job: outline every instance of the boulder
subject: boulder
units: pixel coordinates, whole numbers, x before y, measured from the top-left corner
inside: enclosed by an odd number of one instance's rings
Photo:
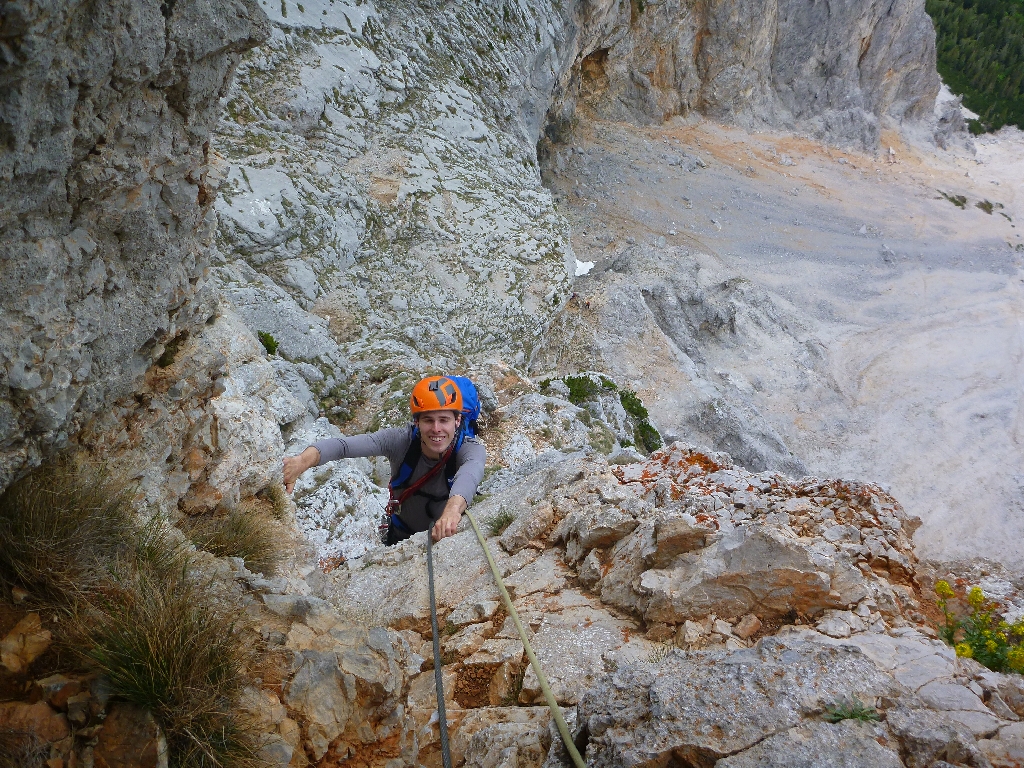
[[[942,714],[923,709],[898,707],[887,712],[886,724],[900,744],[904,762],[907,768],[928,768],[940,760],[956,765],[967,765],[973,768],[988,768],[989,762],[979,748],[972,733],[965,727]]]
[[[828,608],[844,607],[857,602],[869,593],[865,579],[844,554],[826,542],[800,539],[772,526],[755,525],[731,530],[705,549],[680,555],[672,569],[647,569],[640,578],[636,604],[646,620],[679,623],[685,620],[710,614],[734,616],[752,613],[762,616],[783,616],[793,611],[807,615],[817,614]],[[622,562],[616,557],[612,570]]]
[[[789,644],[777,638],[766,638],[750,649],[727,652],[686,653],[675,651],[656,664],[634,664],[619,669],[587,691],[579,703],[580,716],[589,731],[588,764],[592,766],[635,766],[667,763],[674,755],[693,764],[711,762],[754,746],[769,736],[798,726],[803,718],[837,701],[898,695],[903,689],[855,648],[826,646],[800,641]]]
[[[51,632],[42,628],[41,620],[38,613],[29,613],[20,620],[0,642],[0,664],[12,673],[17,674],[24,672],[41,655],[49,648],[52,640]]]
[[[321,636],[318,647],[323,649],[329,641],[329,650],[305,650],[294,653],[292,662],[293,674],[286,686],[284,704],[297,714],[304,725],[304,743],[318,761],[340,738],[349,744],[368,744],[402,729],[402,717],[394,722],[394,714],[401,711],[407,686],[405,653],[408,646],[397,632],[379,628],[369,629],[340,623]]]
[[[994,768],[1019,768],[1024,765],[1024,737],[1004,737],[1001,733],[998,739],[984,739],[978,741],[978,748],[989,760]]]
[[[550,710],[546,707],[517,707],[474,710],[463,719],[452,745],[453,761],[457,752],[462,747],[466,768],[539,768],[543,763],[548,747],[547,739]]]
[[[168,750],[166,741],[159,727],[149,712],[136,706],[119,703],[111,707],[99,732],[93,754],[95,768],[168,768]]]
[[[670,566],[679,555],[704,547],[708,536],[718,530],[718,526],[708,521],[699,523],[693,515],[685,514],[677,516],[667,516],[656,519],[654,533],[655,550],[644,555],[645,562],[652,568],[664,568]]]
[[[525,546],[531,541],[539,538],[545,533],[555,519],[555,511],[550,501],[544,500],[534,504],[521,508],[515,519],[500,537],[499,542],[502,548],[510,554],[514,554]]]
[[[71,733],[66,716],[53,710],[43,701],[32,704],[21,702],[0,702],[0,731],[19,732],[27,733],[44,742],[55,742],[65,738]]]
[[[845,720],[835,724],[815,722],[800,725],[766,739],[753,747],[714,763],[716,768],[904,768],[897,751],[881,745],[887,741],[887,735],[883,727],[876,724]]]
[[[620,649],[626,642],[626,637],[633,628],[628,623],[610,616],[598,606],[592,607],[581,606],[564,610],[560,613],[544,615],[531,640],[531,645],[546,676],[557,701],[562,704],[573,705],[586,689],[604,676],[608,668],[605,654]],[[542,703],[544,699],[535,671],[528,665],[518,700],[523,704]]]

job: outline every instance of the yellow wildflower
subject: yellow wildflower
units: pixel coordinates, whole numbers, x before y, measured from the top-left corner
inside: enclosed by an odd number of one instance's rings
[[[980,587],[973,587],[970,591],[968,597],[968,602],[974,610],[980,610],[984,603],[984,595]]]
[[[988,640],[985,645],[988,652],[991,653],[995,653],[998,648],[998,643],[994,640]]]
[[[960,643],[955,645],[955,651],[958,657],[973,658],[973,650],[969,644],[965,643]]]
[[[940,597],[946,599],[954,597],[954,593],[948,582],[944,580],[941,580],[936,583],[935,590],[936,594]]]
[[[1016,672],[1024,674],[1024,646],[1017,646],[1009,651],[1007,655],[1007,664],[1010,669]]]

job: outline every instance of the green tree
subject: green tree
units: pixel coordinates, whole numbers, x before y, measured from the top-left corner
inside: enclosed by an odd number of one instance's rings
[[[1008,123],[1024,129],[1024,0],[926,0],[926,8],[936,26],[938,70],[953,92],[963,94],[965,107],[979,114],[979,120],[971,126],[973,131],[996,130]]]

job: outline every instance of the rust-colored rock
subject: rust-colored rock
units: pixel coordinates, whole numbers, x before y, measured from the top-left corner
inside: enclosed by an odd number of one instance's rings
[[[49,647],[52,640],[52,635],[48,630],[44,630],[38,613],[28,613],[0,642],[0,664],[15,674],[25,671],[33,661],[45,652]]]
[[[33,704],[18,702],[10,702],[0,703],[0,729],[32,734],[46,742],[54,742],[66,738],[70,733],[66,717],[50,708],[45,702],[40,701]]]
[[[749,614],[741,618],[732,631],[733,634],[745,640],[750,638],[761,629],[762,624],[758,617],[752,614]]]
[[[136,706],[116,703],[111,709],[98,736],[98,740],[94,752],[94,768],[167,768],[167,749],[166,742],[158,726],[150,713]]]

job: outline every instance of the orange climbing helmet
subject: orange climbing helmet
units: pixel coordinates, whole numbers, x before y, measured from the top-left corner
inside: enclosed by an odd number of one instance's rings
[[[463,396],[458,386],[451,378],[444,376],[433,376],[422,379],[414,386],[410,399],[410,409],[413,415],[429,411],[444,410],[451,410],[461,414],[463,407]]]

